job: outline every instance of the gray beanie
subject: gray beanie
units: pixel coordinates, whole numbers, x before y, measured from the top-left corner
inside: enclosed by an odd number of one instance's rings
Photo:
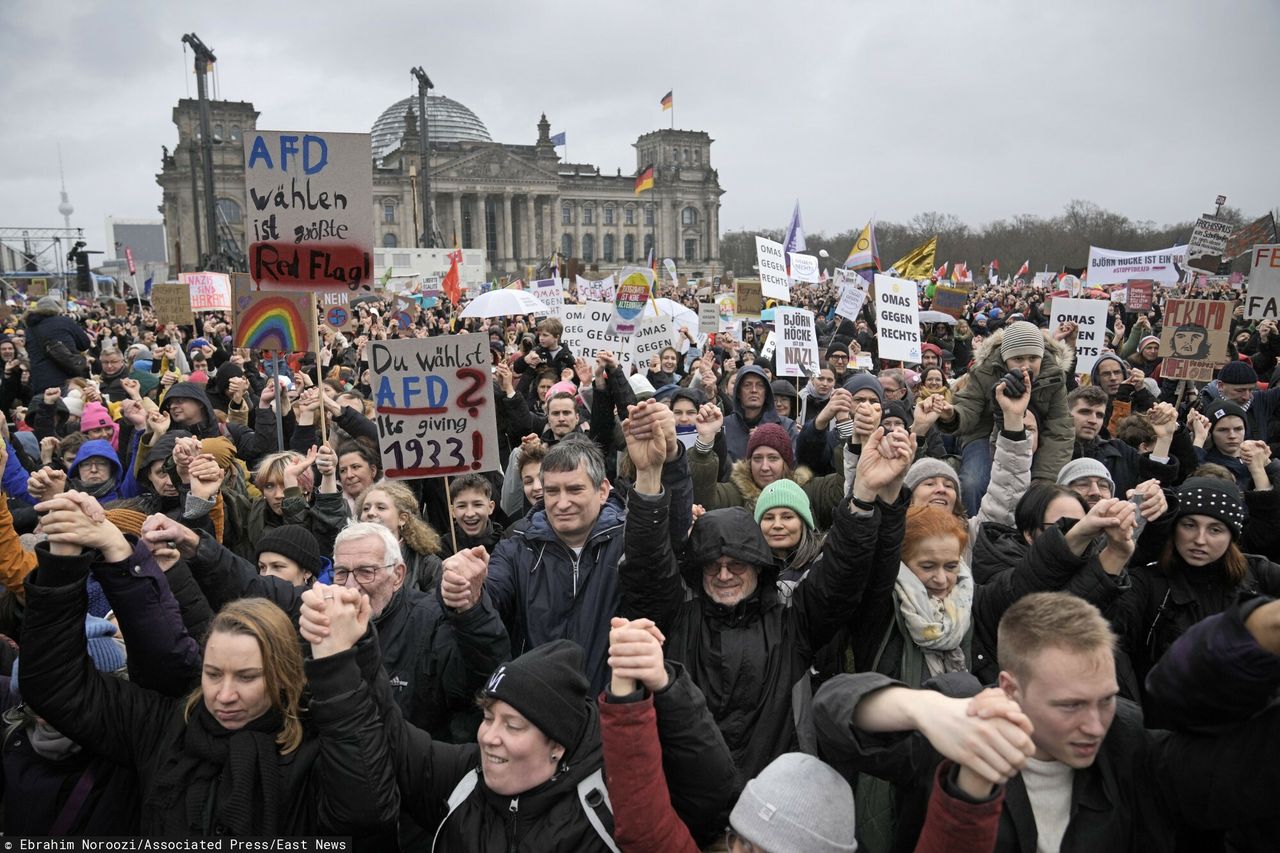
[[[1084,457],[1071,461],[1061,469],[1056,481],[1058,485],[1068,486],[1076,480],[1088,477],[1099,477],[1108,481],[1111,485],[1112,494],[1115,492],[1115,483],[1109,470],[1099,461],[1091,458]]]
[[[38,313],[51,315],[63,313],[64,307],[60,300],[55,297],[46,295],[38,299],[36,303],[36,309]]]
[[[952,481],[955,486],[957,494],[961,491],[959,476],[952,467],[940,459],[925,457],[912,464],[908,470],[904,479],[904,484],[908,490],[914,490],[922,481],[938,477],[945,477]]]
[[[774,760],[745,786],[730,815],[732,829],[755,846],[776,853],[853,853],[856,849],[854,799],[850,786],[835,770],[815,757],[800,753],[785,753]]]
[[[877,377],[868,373],[854,373],[842,386],[852,395],[863,389],[870,389],[875,393],[880,403],[884,405],[884,394],[882,385]]]
[[[1001,359],[1006,361],[1011,358],[1021,355],[1043,356],[1045,351],[1045,341],[1040,329],[1031,323],[1023,321],[1019,321],[1006,325],[1000,347],[1000,353]]]

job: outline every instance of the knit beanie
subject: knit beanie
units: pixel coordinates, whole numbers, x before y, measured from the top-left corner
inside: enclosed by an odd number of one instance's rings
[[[829,359],[835,353],[841,353],[848,357],[848,349],[850,342],[848,339],[837,337],[830,341],[825,354],[824,359]]]
[[[114,426],[114,422],[105,406],[97,401],[85,404],[81,414],[80,427],[81,432],[103,427]]]
[[[313,534],[303,525],[288,524],[268,529],[263,537],[259,540],[255,553],[255,563],[264,552],[276,553],[294,561],[302,570],[317,574],[321,567],[321,556],[319,546]]]
[[[884,394],[882,386],[878,378],[868,373],[856,373],[845,382],[843,388],[855,396],[859,390],[871,389],[876,395],[878,401],[882,406],[884,402]]]
[[[1101,477],[1110,483],[1112,493],[1115,493],[1115,484],[1110,472],[1103,463],[1095,459],[1083,457],[1070,462],[1061,469],[1056,481],[1058,485],[1070,486],[1071,482],[1088,477]]]
[[[144,512],[118,507],[104,510],[107,520],[111,523],[122,533],[140,537],[142,532],[142,526],[148,516]]]
[[[1174,519],[1175,525],[1181,517],[1192,515],[1208,516],[1221,521],[1230,528],[1234,540],[1241,534],[1245,518],[1244,499],[1237,483],[1213,477],[1193,477],[1186,480],[1177,490],[1178,504]]]
[[[1210,422],[1210,431],[1214,428],[1220,420],[1232,416],[1238,417],[1247,424],[1247,418],[1245,410],[1238,405],[1226,400],[1219,399],[1213,402],[1207,414]]]
[[[590,685],[584,674],[584,655],[581,647],[572,641],[561,639],[546,643],[497,668],[484,687],[484,696],[507,702],[549,738],[570,751],[579,743],[589,718],[588,699]]]
[[[884,418],[893,417],[899,418],[908,429],[913,425],[913,411],[905,402],[898,400],[892,400],[882,406],[882,422]]]
[[[36,303],[36,309],[38,313],[51,315],[63,313],[65,309],[61,301],[55,297],[47,295],[38,299]]]
[[[1139,341],[1138,348],[1139,353],[1143,349],[1150,343],[1160,344],[1160,338],[1155,335],[1146,335]]]
[[[904,479],[904,485],[909,491],[913,490],[923,481],[939,477],[944,477],[948,479],[954,484],[957,494],[961,491],[959,476],[953,467],[942,460],[929,457],[924,457],[913,463],[909,468]]]
[[[783,427],[775,423],[764,423],[753,429],[749,437],[746,454],[746,458],[750,458],[756,449],[762,446],[776,450],[788,467],[794,467],[794,452],[790,436]]]
[[[104,673],[111,674],[125,669],[127,662],[125,647],[115,639],[117,633],[115,625],[106,619],[91,615],[85,615],[85,631],[87,651],[97,670]],[[19,668],[21,657],[12,664],[10,689],[16,695],[19,689]]]
[[[855,836],[854,799],[851,787],[834,769],[817,758],[803,753],[785,753],[775,759],[753,779],[747,782],[730,815],[732,829],[758,849],[787,853],[853,853],[858,847]]]
[[[764,514],[770,509],[781,508],[790,509],[803,519],[811,531],[815,528],[809,497],[797,483],[788,479],[779,479],[767,485],[757,499],[754,512],[755,521],[759,523]]]
[[[1218,378],[1223,384],[1244,385],[1256,385],[1258,381],[1257,373],[1251,365],[1244,361],[1237,360],[1227,362],[1220,370]]]
[[[1028,322],[1020,321],[1006,325],[1000,347],[1000,358],[1005,361],[1021,355],[1034,356],[1043,356],[1045,351],[1045,343],[1044,338],[1039,328]]]

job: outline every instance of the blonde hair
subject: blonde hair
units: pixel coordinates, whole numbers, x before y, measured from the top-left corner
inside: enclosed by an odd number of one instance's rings
[[[1114,653],[1115,637],[1108,622],[1094,605],[1066,592],[1042,592],[1024,596],[1006,611],[998,625],[997,656],[1002,668],[1012,674],[1024,687],[1030,681],[1032,661],[1047,648],[1056,648],[1075,654]]]
[[[299,714],[301,699],[306,683],[302,657],[296,632],[285,613],[274,603],[264,598],[242,598],[226,604],[211,621],[205,641],[215,633],[250,636],[257,642],[263,661],[263,675],[272,707],[282,714],[283,724],[275,739],[282,755],[298,749],[303,737],[303,729]],[[196,687],[188,696],[184,710],[184,721],[189,722],[193,709],[204,700],[202,687]]]
[[[406,517],[399,532],[400,539],[414,552],[422,554],[439,554],[442,550],[442,538],[420,515],[417,508],[417,499],[408,487],[398,482],[383,480],[368,487],[356,500],[355,516],[358,521],[362,515],[365,502],[371,493],[379,491],[387,495],[397,510]]]
[[[303,459],[302,455],[294,451],[281,451],[264,456],[253,472],[253,483],[260,488],[274,481],[279,481],[283,483],[285,469],[299,460]],[[308,493],[312,490],[313,482],[313,476],[309,468],[298,475],[298,484],[303,492]]]

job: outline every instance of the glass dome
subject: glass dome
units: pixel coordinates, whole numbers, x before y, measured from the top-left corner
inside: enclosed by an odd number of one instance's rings
[[[492,142],[491,137],[486,127],[470,109],[458,102],[441,95],[429,95],[427,101],[430,142]],[[380,160],[387,154],[399,146],[404,132],[406,114],[411,110],[417,112],[417,95],[411,95],[389,106],[376,120],[371,131],[372,152],[375,160]]]

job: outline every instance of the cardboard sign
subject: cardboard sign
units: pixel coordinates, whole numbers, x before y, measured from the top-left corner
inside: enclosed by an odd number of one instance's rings
[[[32,278],[27,282],[26,294],[29,299],[37,299],[48,295],[48,282],[47,278]]]
[[[370,341],[367,348],[384,476],[392,479],[432,477],[500,469],[488,337],[483,334],[463,334],[404,340]]]
[[[591,281],[580,276],[576,277],[577,299],[581,302],[593,301],[612,302],[616,299],[616,285],[615,276],[611,275],[603,280]]]
[[[1075,322],[1078,328],[1075,344],[1077,374],[1087,374],[1091,372],[1101,354],[1105,338],[1109,302],[1100,300],[1065,298],[1054,298],[1052,302],[1050,328],[1056,330],[1062,322]]]
[[[314,342],[311,333],[315,310],[314,294],[259,291],[237,296],[232,346],[286,353],[312,351]]]
[[[653,288],[654,278],[651,269],[638,267],[627,267],[622,270],[616,296],[614,302],[614,308],[608,330],[610,334],[628,336],[635,333]]]
[[[921,334],[917,291],[913,282],[879,274],[875,274],[875,305],[880,358],[916,363],[921,359]]]
[[[735,284],[736,294],[736,316],[744,318],[759,318],[763,310],[762,285],[760,281],[737,280]]]
[[[1252,259],[1249,276],[1248,292],[1245,298],[1245,318],[1259,320],[1280,318],[1280,244],[1254,245],[1252,252]]]
[[[356,312],[350,304],[354,292],[345,289],[316,291],[315,296],[321,312],[321,320],[327,325],[339,331],[344,331],[356,326]]]
[[[815,283],[819,282],[819,264],[817,256],[795,253],[787,253],[790,261],[790,277],[793,281]]]
[[[231,281],[229,275],[212,272],[199,272],[197,273],[179,273],[179,280],[189,288],[191,312],[216,311],[232,311]]]
[[[790,302],[790,292],[785,257],[785,250],[781,244],[763,237],[755,236],[758,270],[762,293],[765,298],[774,299],[785,302]]]
[[[113,301],[113,316],[120,318],[128,317],[128,305],[123,301]]]
[[[934,290],[934,294],[932,300],[931,309],[959,319],[963,316],[965,308],[969,300],[969,293],[968,289],[942,285],[938,285]]]
[[[719,307],[716,303],[700,302],[698,305],[698,330],[699,334],[711,334],[719,331],[720,323]]]
[[[1220,220],[1209,214],[1204,214],[1196,222],[1187,246],[1187,264],[1198,269],[1217,270],[1234,227],[1231,223]]]
[[[775,311],[775,324],[778,338],[776,363],[777,375],[785,377],[807,377],[816,372],[819,367],[817,337],[814,314],[806,309],[778,307]]]
[[[285,289],[370,291],[374,282],[372,198],[371,146],[369,134],[264,131],[260,130],[244,134],[248,255],[249,272],[258,289]]]
[[[1185,263],[1187,246],[1176,246],[1161,250],[1133,252],[1120,251],[1091,246],[1086,277],[1090,286],[1100,286],[1110,284],[1122,284],[1129,279],[1136,277],[1160,282],[1164,284],[1176,284],[1180,275],[1175,263]]]
[[[1149,311],[1153,305],[1154,282],[1147,280],[1129,280],[1125,305],[1128,310],[1141,313]]]
[[[1163,378],[1204,382],[1212,380],[1215,369],[1226,362],[1232,304],[1224,300],[1201,300],[1169,299],[1166,305],[1161,336],[1160,356],[1164,356],[1161,371]]]
[[[187,324],[193,322],[193,313],[191,305],[190,289],[185,283],[159,283],[152,286],[151,303],[158,322],[168,325]]]
[[[531,282],[530,291],[534,297],[546,304],[548,308],[547,316],[558,317],[565,304],[565,296],[560,282],[552,278],[542,279]]]

